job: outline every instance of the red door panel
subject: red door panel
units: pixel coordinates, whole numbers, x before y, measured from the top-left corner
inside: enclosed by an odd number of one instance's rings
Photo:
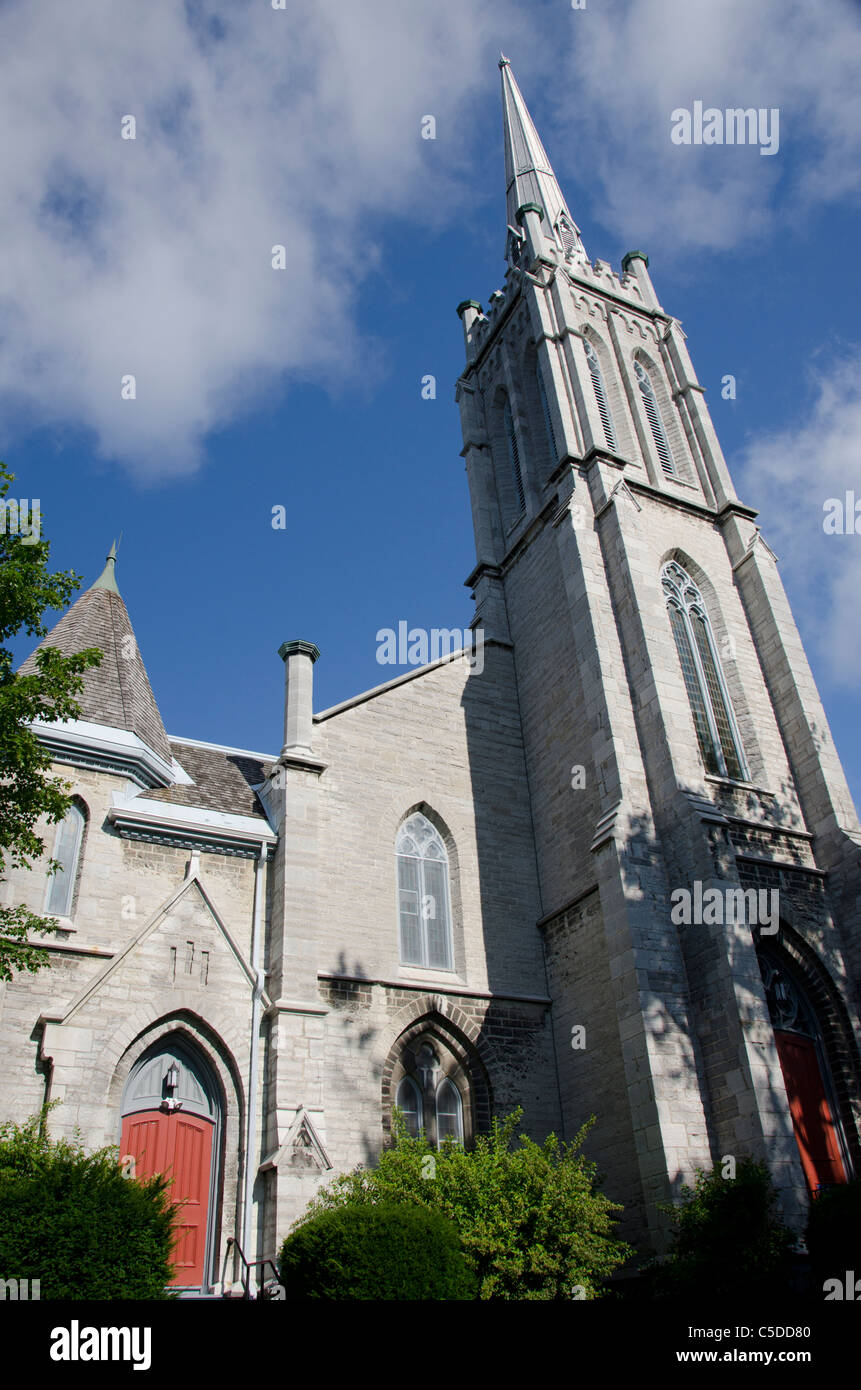
[[[135,1177],[144,1179],[159,1171],[172,1178],[171,1199],[183,1203],[175,1228],[176,1236],[172,1257],[175,1267],[172,1285],[193,1286],[202,1284],[209,1202],[212,1156],[213,1126],[210,1121],[180,1112],[148,1111],[124,1117],[122,1130],[121,1155],[133,1154],[136,1160]]]
[[[815,1046],[813,1040],[798,1034],[775,1030],[775,1039],[804,1172],[810,1190],[814,1192],[818,1184],[841,1184],[847,1181],[838,1135],[826,1094]]]

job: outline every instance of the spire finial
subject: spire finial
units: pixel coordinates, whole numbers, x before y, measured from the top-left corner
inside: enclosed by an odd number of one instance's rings
[[[115,539],[106,558],[105,566],[100,576],[91,587],[100,588],[120,595],[115,576],[115,566],[119,542]]]

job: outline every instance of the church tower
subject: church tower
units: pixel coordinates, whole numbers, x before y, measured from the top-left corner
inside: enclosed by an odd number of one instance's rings
[[[535,838],[544,943],[566,1138],[594,1111],[598,1121],[589,1142],[611,1193],[625,1200],[631,1227],[661,1247],[663,1219],[657,1209],[702,1167],[749,1155],[767,1161],[789,1219],[802,1224],[810,1191],[861,1172],[859,1030],[861,829],[776,564],[752,510],[737,497],[680,325],[658,302],[644,251],[628,252],[619,272],[589,256],[506,58],[501,57],[507,218],[506,277],[485,311],[475,299],[460,304],[467,360],[457,387],[475,532],[476,565],[469,578],[484,639],[513,653]]]

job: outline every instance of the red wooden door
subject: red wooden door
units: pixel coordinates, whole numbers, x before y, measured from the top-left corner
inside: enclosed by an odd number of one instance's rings
[[[804,1172],[809,1188],[814,1192],[818,1184],[843,1184],[847,1179],[834,1119],[828,1101],[814,1042],[806,1036],[775,1029],[775,1039]]]
[[[209,1120],[190,1114],[152,1110],[123,1117],[121,1155],[132,1154],[135,1158],[135,1177],[144,1179],[160,1171],[174,1180],[170,1191],[172,1200],[183,1202],[175,1228],[176,1235],[172,1258],[175,1266],[172,1284],[182,1286],[202,1285],[210,1190],[213,1134],[213,1125]]]

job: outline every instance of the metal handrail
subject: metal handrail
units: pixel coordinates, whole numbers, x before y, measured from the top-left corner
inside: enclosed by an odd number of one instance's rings
[[[229,1236],[227,1242],[227,1249],[234,1245],[245,1271],[241,1277],[243,1289],[243,1298],[248,1301],[264,1298],[263,1285],[260,1286],[256,1295],[252,1295],[250,1289],[250,1272],[260,1266],[270,1266],[274,1274],[276,1282],[280,1283],[279,1271],[271,1258],[266,1257],[249,1263],[245,1256],[239,1241],[235,1236]]]

